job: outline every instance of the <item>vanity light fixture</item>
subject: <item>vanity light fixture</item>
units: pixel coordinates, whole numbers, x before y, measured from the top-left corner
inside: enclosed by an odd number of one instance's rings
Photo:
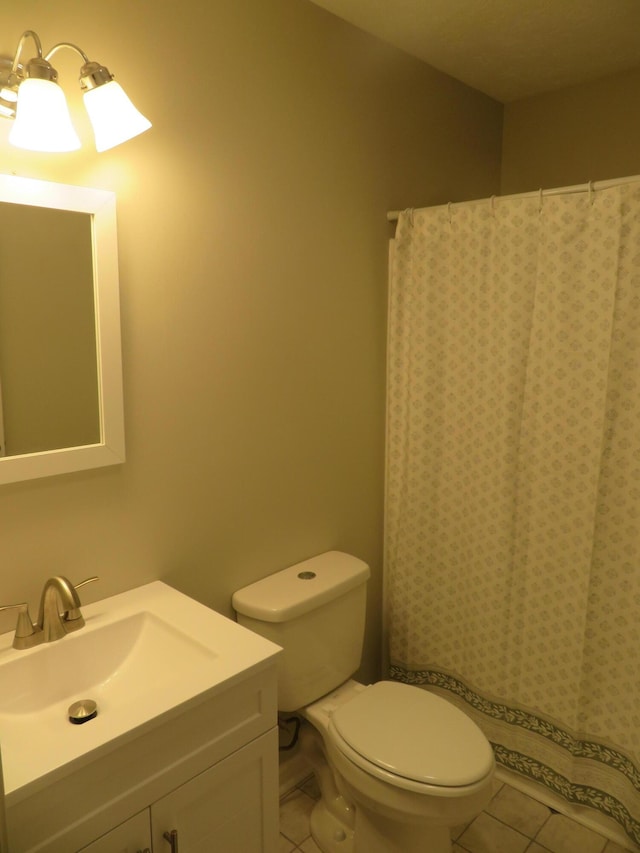
[[[76,45],[66,42],[56,44],[44,57],[39,36],[31,29],[21,35],[13,60],[0,60],[0,116],[15,121],[8,138],[11,144],[24,149],[47,152],[68,151],[80,148],[80,140],[72,124],[64,93],[57,82],[57,73],[49,61],[57,51],[67,47],[79,54],[83,62],[79,76],[84,101],[94,132],[97,152],[105,151],[149,129],[152,125],[135,107],[106,67],[92,60]],[[29,37],[35,42],[37,55],[23,64],[21,58],[25,43]]]

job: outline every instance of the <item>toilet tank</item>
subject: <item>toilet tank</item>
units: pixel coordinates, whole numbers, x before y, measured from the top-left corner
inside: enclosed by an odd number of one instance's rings
[[[231,599],[239,623],[281,646],[284,652],[278,656],[278,705],[280,711],[295,711],[313,702],[347,680],[360,666],[364,633],[366,602],[366,584],[370,574],[369,566],[358,558],[339,551],[330,551],[289,567],[235,592]]]

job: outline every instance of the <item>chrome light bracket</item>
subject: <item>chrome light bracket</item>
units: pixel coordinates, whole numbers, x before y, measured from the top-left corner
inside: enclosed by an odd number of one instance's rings
[[[29,60],[24,70],[24,78],[39,79],[53,82],[57,82],[58,76],[57,72],[47,60],[41,57],[37,57]]]
[[[34,30],[25,30],[20,38],[13,59],[0,56],[0,117],[15,119],[16,113],[18,88],[21,82],[28,76],[57,81],[57,73],[42,57],[42,49],[39,37]],[[25,65],[20,61],[25,42],[30,38],[35,43],[37,56]],[[33,69],[33,74],[29,74],[28,66],[35,62]],[[36,63],[43,62],[45,65],[41,66]]]
[[[79,78],[81,87],[83,91],[89,91],[107,83],[112,81],[114,77],[106,67],[97,62],[89,61],[84,64],[81,69]]]

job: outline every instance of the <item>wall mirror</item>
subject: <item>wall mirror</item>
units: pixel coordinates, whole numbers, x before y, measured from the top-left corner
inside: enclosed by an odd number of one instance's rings
[[[125,461],[115,194],[106,191],[0,175],[0,484],[116,464]]]

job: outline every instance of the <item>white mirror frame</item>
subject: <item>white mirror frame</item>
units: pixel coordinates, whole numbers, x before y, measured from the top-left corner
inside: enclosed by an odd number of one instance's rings
[[[0,458],[0,484],[56,475],[122,463],[125,459],[124,424],[118,266],[115,194],[109,191],[59,184],[14,176],[0,175],[0,201],[90,214],[92,218],[92,238],[97,360],[101,443],[86,446],[72,447]]]

